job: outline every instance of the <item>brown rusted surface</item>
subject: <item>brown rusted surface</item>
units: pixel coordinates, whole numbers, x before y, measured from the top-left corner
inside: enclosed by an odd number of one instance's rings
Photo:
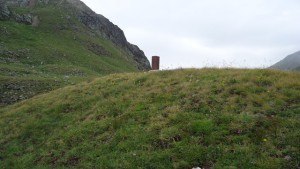
[[[160,68],[160,57],[158,56],[153,56],[152,59],[152,70],[159,70]]]

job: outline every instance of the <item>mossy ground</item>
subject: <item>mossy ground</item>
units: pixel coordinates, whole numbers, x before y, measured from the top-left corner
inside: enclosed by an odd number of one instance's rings
[[[204,69],[203,69],[201,70],[184,70],[138,73],[115,74],[73,86],[66,87],[1,109],[0,114],[0,168],[190,168],[198,166],[204,168],[298,168],[300,164],[300,73],[265,70]]]

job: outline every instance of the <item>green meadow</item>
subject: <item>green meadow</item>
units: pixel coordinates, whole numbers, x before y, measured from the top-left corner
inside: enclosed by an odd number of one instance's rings
[[[0,168],[190,168],[194,167],[224,169],[256,168],[265,169],[281,168],[298,169],[300,162],[300,74],[295,72],[288,72],[269,70],[224,69],[190,69],[186,70],[112,74],[56,90],[13,105],[0,108]]]

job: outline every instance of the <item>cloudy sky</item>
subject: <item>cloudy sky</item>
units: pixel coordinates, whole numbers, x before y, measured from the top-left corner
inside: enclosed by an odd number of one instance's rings
[[[161,56],[162,68],[195,67],[246,67],[250,68],[257,67],[267,67],[282,59],[289,54],[293,53],[300,50],[300,0],[82,0],[97,13],[102,14],[119,27],[123,29],[127,38],[130,42],[138,45],[145,53],[150,60],[151,56],[156,55]]]

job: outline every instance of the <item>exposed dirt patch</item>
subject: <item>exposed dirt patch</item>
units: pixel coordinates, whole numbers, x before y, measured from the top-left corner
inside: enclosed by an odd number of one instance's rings
[[[39,18],[37,17],[39,16],[34,16],[32,20],[32,26],[34,27],[38,27],[40,22]]]
[[[35,7],[37,0],[30,0],[29,3],[28,7],[29,6],[31,8]]]
[[[75,166],[79,164],[80,158],[79,158],[75,156],[68,158],[67,162],[67,166]]]

